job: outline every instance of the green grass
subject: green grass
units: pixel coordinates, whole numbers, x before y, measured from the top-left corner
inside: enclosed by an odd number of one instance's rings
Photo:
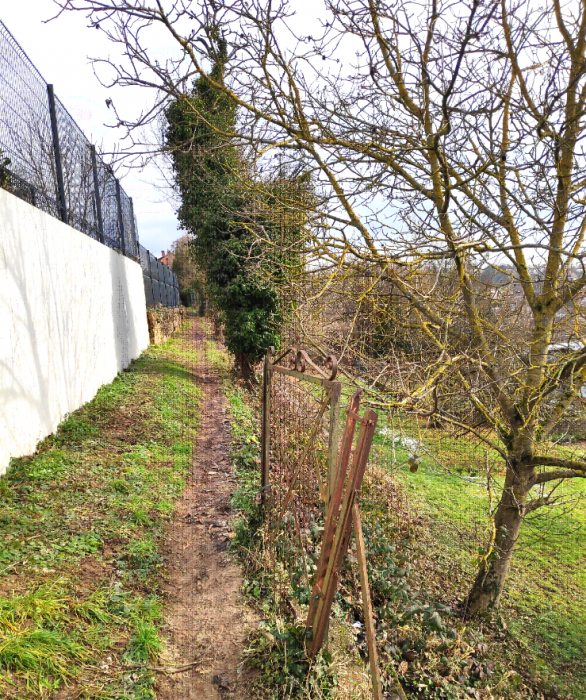
[[[174,503],[184,488],[197,426],[197,410],[201,394],[190,370],[194,350],[180,336],[159,347],[152,347],[110,384],[101,388],[93,400],[67,418],[55,433],[42,442],[33,456],[13,460],[6,476],[0,478],[0,697],[7,700],[37,700],[52,697],[67,686],[79,698],[141,700],[155,697],[152,672],[127,665],[155,658],[164,647],[159,629],[163,615],[159,589],[163,563],[160,548],[166,525],[174,512]],[[108,673],[101,670],[107,658]]]
[[[163,642],[159,635],[159,631],[157,627],[149,622],[140,621],[135,624],[134,635],[130,640],[129,645],[129,657],[134,661],[141,662],[147,662],[155,658],[160,654],[164,647]]]
[[[561,693],[571,693],[576,700],[586,699],[586,607],[583,602],[586,591],[586,500],[579,500],[568,510],[543,509],[525,524],[511,568],[501,606],[501,613],[509,628],[508,643],[503,650],[523,677],[538,687],[548,688],[555,684]],[[435,574],[426,573],[429,593],[452,602],[464,598],[477,569],[479,552],[485,552],[490,536],[488,513],[489,499],[482,474],[486,463],[486,448],[469,440],[450,437],[442,430],[424,430],[411,418],[399,421],[396,416],[391,425],[382,425],[375,442],[374,458],[379,465],[387,468],[408,495],[411,511],[423,517],[422,557]],[[407,462],[413,451],[392,440],[400,434],[422,442],[424,447],[417,452],[418,470],[412,473]],[[564,484],[565,493],[572,497],[585,496],[585,481],[577,479]],[[498,488],[494,488],[493,505],[498,499]]]

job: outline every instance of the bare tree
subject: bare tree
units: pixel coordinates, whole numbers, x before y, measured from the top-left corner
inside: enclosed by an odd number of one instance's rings
[[[582,390],[586,377],[586,341],[582,300],[586,281],[584,264],[585,202],[584,116],[586,101],[586,2],[554,0],[541,8],[527,0],[327,0],[321,23],[312,34],[295,34],[292,8],[286,1],[244,0],[192,3],[185,0],[60,0],[63,8],[87,11],[90,23],[124,45],[128,63],[113,65],[112,82],[157,88],[160,101],[184,94],[191,77],[205,75],[205,27],[211,15],[222,27],[232,53],[223,90],[242,108],[237,138],[253,147],[261,159],[277,149],[310,168],[322,187],[321,207],[329,222],[312,239],[315,258],[339,269],[359,269],[391,285],[406,312],[403,316],[425,341],[426,360],[392,403],[472,431],[503,459],[504,475],[499,503],[494,513],[494,547],[484,561],[467,599],[470,614],[498,603],[524,517],[539,508],[563,502],[556,487],[565,479],[586,476],[586,459],[568,456],[553,448],[549,437]],[[441,393],[447,375],[460,386],[460,396],[488,428],[480,431],[467,415],[442,409]],[[156,25],[165,28],[177,42],[177,55],[161,64],[148,54],[148,34]],[[497,270],[503,282],[482,278],[485,269]]]

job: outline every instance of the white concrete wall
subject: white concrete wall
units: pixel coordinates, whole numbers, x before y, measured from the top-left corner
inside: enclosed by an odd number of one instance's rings
[[[65,416],[93,398],[100,386],[109,382],[149,345],[142,271],[139,265],[5,191],[0,188],[0,474],[6,471],[10,458],[33,453],[39,441],[54,431]]]

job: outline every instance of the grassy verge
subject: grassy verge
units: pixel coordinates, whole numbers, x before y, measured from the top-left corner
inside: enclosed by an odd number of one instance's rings
[[[153,674],[146,667],[164,647],[159,631],[162,618],[162,602],[158,591],[163,567],[158,544],[185,483],[196,427],[195,415],[200,394],[191,377],[186,362],[190,358],[180,339],[172,339],[162,346],[148,350],[89,403],[68,417],[54,434],[40,444],[34,456],[13,460],[7,475],[0,479],[0,697],[17,700],[66,697],[140,700],[155,697]]]

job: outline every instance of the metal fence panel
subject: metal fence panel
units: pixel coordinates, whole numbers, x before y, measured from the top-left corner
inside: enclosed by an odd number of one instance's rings
[[[176,274],[167,266],[161,263],[152,253],[139,244],[137,257],[142,267],[145,284],[145,295],[148,306],[159,304],[171,307],[178,307],[180,304],[180,297],[178,279]]]
[[[54,216],[60,216],[59,196],[57,190],[54,151],[48,100],[47,85],[32,63],[2,23],[0,21],[0,150],[0,162],[13,174],[16,188],[15,194],[34,191],[33,195],[27,200]]]
[[[147,306],[153,306],[154,304],[152,290],[152,284],[151,280],[149,276],[143,272],[143,279],[145,291],[145,298]]]
[[[137,230],[131,199],[120,187],[120,212],[116,195],[117,181],[110,166],[95,154],[95,149],[72,117],[2,22],[0,22],[0,161],[5,189],[97,240],[102,240],[99,212],[102,219],[104,243],[136,260],[139,254]],[[120,235],[124,229],[124,240]]]
[[[92,160],[91,144],[59,99],[55,98],[55,106],[64,185],[66,207],[68,224],[94,238],[99,239]]]
[[[134,232],[134,217],[132,207],[131,200],[125,192],[121,189],[122,218],[123,222],[125,250],[127,257],[138,258],[138,252]]]
[[[0,181],[5,189],[89,236],[139,262],[143,271],[147,304],[180,305],[177,276],[139,243],[132,200],[120,185],[111,168],[95,151],[94,147],[8,30],[0,20]]]

